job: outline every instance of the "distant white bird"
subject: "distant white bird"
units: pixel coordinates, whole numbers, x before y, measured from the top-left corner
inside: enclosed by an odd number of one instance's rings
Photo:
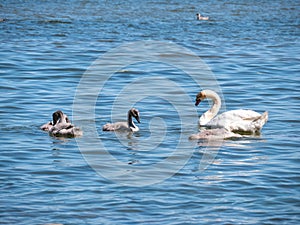
[[[133,108],[131,108],[128,112],[127,122],[123,121],[125,122],[108,123],[103,126],[103,131],[113,131],[130,132],[134,132],[139,131],[139,129],[134,123],[132,117],[133,117],[138,121],[136,122],[140,123],[139,111],[137,109]]]
[[[251,133],[249,134],[259,133],[263,126],[268,120],[268,113],[267,111],[262,114],[260,114],[252,110],[245,110],[241,109],[228,111],[216,116],[221,106],[221,100],[217,93],[211,90],[203,90],[197,94],[196,99],[196,106],[203,100],[207,98],[211,99],[213,101],[213,105],[209,110],[202,114],[199,120],[199,125],[208,127],[213,128],[224,128],[228,131],[238,133]]]
[[[200,15],[202,14],[198,13],[195,15],[197,16],[197,20],[209,20],[209,17],[204,17]]]
[[[60,137],[75,137],[82,136],[83,133],[81,129],[77,127],[74,126],[68,118],[67,115],[62,112],[62,111],[59,110],[55,112],[52,115],[53,120],[41,126],[40,128],[45,131],[48,131],[50,135]]]

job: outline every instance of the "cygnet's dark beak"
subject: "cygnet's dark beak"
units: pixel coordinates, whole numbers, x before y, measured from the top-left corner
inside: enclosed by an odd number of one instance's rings
[[[138,115],[137,117],[135,117],[138,123],[140,123],[140,119]]]
[[[195,106],[198,106],[201,101],[200,99],[196,99]]]

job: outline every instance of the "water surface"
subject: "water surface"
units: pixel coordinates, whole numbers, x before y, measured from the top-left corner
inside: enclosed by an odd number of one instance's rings
[[[294,224],[300,221],[299,168],[299,132],[300,48],[299,44],[300,24],[300,4],[296,1],[221,1],[215,0],[203,2],[182,0],[170,1],[161,0],[141,1],[40,1],[13,0],[0,2],[0,17],[7,19],[0,23],[1,34],[0,71],[0,141],[1,145],[0,172],[0,212],[1,224],[42,224],[51,223],[74,224],[132,224],[137,223],[156,224]],[[260,136],[225,141],[217,153],[203,145],[186,141],[192,148],[192,155],[183,168],[167,179],[156,184],[141,187],[125,186],[99,175],[85,160],[78,147],[76,139],[56,139],[39,130],[39,126],[50,120],[53,111],[60,109],[71,117],[74,98],[80,79],[89,66],[100,56],[125,42],[153,40],[177,44],[188,49],[201,58],[213,72],[221,88],[226,109],[250,108],[260,112],[269,111],[269,119]],[[193,109],[193,100],[200,88],[180,70],[163,64],[147,62],[130,65],[117,73],[109,80],[97,102],[95,109],[96,117],[86,119],[95,123],[97,131],[111,154],[125,164],[132,167],[152,165],[165,159],[173,152],[182,134],[178,111],[161,96],[145,98],[134,105],[141,110],[140,132],[130,135],[117,136],[113,133],[102,133],[101,126],[112,119],[111,111],[114,100],[122,89],[139,77],[163,77],[171,79],[183,88],[191,100],[185,104]],[[217,156],[205,171],[199,170],[199,164],[204,156]],[[197,118],[191,113],[191,131],[197,133]],[[197,12],[210,17],[210,21],[196,21],[195,16]],[[199,115],[209,106],[206,101],[196,109]],[[178,90],[167,90],[165,96],[178,96]],[[114,116],[120,119],[126,118],[126,112],[120,111]],[[166,130],[153,131],[160,127],[160,123],[166,126]],[[178,162],[185,155],[178,154]],[[85,135],[90,134],[87,128]]]

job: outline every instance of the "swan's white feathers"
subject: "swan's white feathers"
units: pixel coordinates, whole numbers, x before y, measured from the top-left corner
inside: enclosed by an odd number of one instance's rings
[[[268,120],[268,111],[261,114],[252,110],[247,110],[241,109],[228,111],[218,115],[217,114],[221,106],[221,101],[218,95],[214,91],[208,90],[204,90],[197,94],[196,101],[202,100],[206,98],[210,98],[213,102],[213,106],[206,112],[202,114],[199,120],[199,125],[208,127],[213,128],[224,128],[229,131],[239,133],[259,133],[263,126]]]
[[[255,133],[259,132],[262,127],[267,120],[268,113],[266,112],[262,115],[252,110],[244,110],[241,109],[237,110],[233,110],[225,112],[215,117],[206,124],[204,125],[214,128],[224,128],[230,131],[237,132],[246,132]]]

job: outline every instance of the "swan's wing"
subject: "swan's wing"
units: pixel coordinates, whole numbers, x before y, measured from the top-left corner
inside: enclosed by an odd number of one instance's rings
[[[208,126],[215,127],[221,127],[225,128],[230,131],[241,132],[249,132],[253,133],[259,131],[266,121],[260,121],[264,114],[262,115],[252,110],[245,110],[239,109],[241,110],[233,110],[225,112],[216,117],[207,124]]]
[[[118,122],[114,123],[111,123],[105,124],[102,128],[103,131],[130,131],[130,127],[129,129],[128,126],[127,122]]]
[[[62,129],[56,132],[55,135],[56,136],[71,137],[75,137],[82,136],[83,134],[82,130],[80,128],[76,127],[69,127],[71,128],[63,129]]]
[[[41,126],[40,129],[45,131],[49,131],[53,126],[52,122],[51,121]]]
[[[262,115],[260,114],[259,113],[252,110],[246,110],[241,109],[237,110],[232,110],[224,113],[230,114],[228,115],[232,115],[230,116],[234,118],[239,118],[243,120],[251,120],[251,121],[256,119]]]
[[[77,127],[70,123],[60,122],[62,123],[57,123],[56,125],[51,127],[50,131],[49,129],[49,134],[53,136],[60,137],[72,137],[81,136],[83,133],[81,129]]]
[[[73,127],[74,127],[74,125],[70,123],[58,123],[51,129],[58,131],[64,129],[69,129]]]

